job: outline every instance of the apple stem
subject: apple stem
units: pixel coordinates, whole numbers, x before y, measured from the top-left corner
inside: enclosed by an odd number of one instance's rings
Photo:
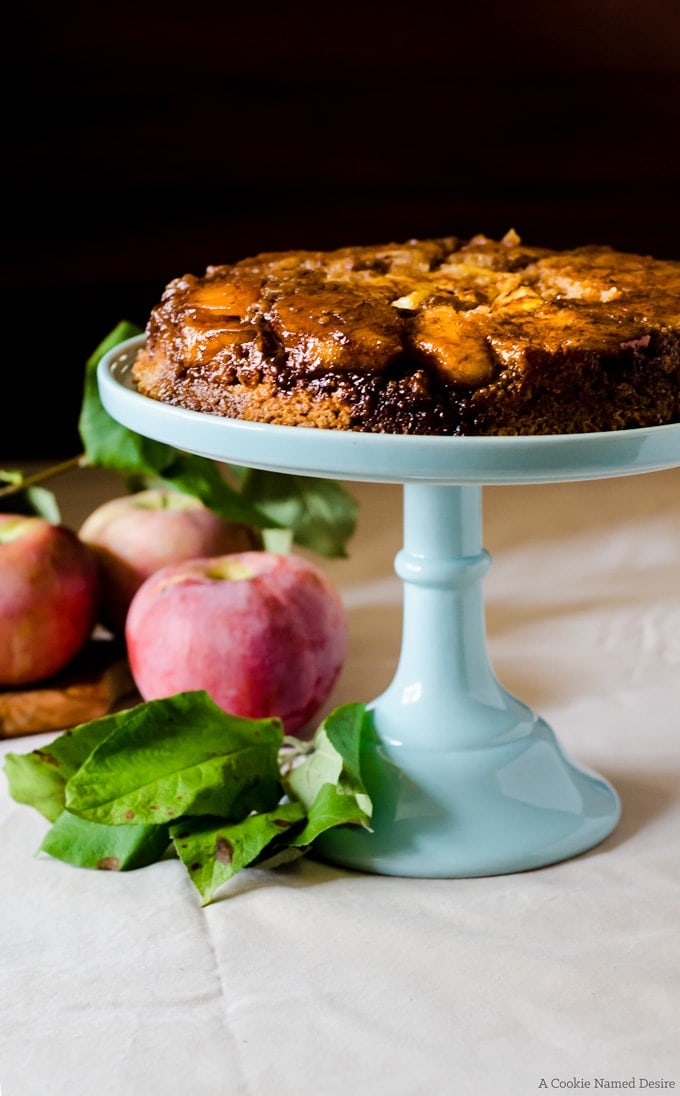
[[[29,487],[77,467],[82,467],[86,458],[86,454],[82,453],[76,456],[23,478],[17,483],[11,483],[0,488],[0,497],[8,496],[24,490]]]
[[[294,767],[300,758],[309,754],[314,751],[314,743],[310,741],[306,741],[293,736],[284,736],[283,742],[279,751],[279,765],[281,772],[285,775]]]

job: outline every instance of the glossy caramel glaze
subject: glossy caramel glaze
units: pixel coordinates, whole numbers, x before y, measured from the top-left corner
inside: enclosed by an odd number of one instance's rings
[[[320,251],[268,252],[229,266],[211,266],[202,278],[189,274],[170,282],[148,322],[146,348],[139,355],[133,371],[139,391],[155,399],[220,415],[281,424],[379,432],[459,434],[575,433],[655,425],[680,420],[680,264],[593,246],[559,252],[524,245],[512,230],[499,242],[480,235],[466,241],[452,238]]]

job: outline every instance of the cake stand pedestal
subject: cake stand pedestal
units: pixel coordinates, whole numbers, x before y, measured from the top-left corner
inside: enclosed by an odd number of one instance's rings
[[[481,495],[482,485],[553,482],[650,472],[680,464],[680,425],[618,432],[568,436],[457,438],[367,434],[272,426],[192,412],[147,399],[135,391],[129,370],[142,338],[127,341],[101,359],[98,377],[102,402],[111,416],[140,434],[219,461],[297,474],[404,484],[404,540],[394,565],[404,587],[403,634],[398,666],[389,688],[368,704],[361,769],[375,808],[371,832],[348,826],[329,831],[314,846],[321,858],[368,872],[419,877],[469,877],[523,871],[569,858],[597,845],[614,830],[620,815],[619,797],[607,781],[569,760],[548,724],[497,682],[487,652],[482,584],[491,559],[482,546]]]
[[[374,805],[373,833],[348,828],[328,832],[318,846],[323,856],[351,867],[390,874],[445,877],[490,875],[523,870],[564,859],[599,844],[615,827],[620,812],[617,795],[605,780],[578,767],[565,756],[549,726],[503,688],[494,675],[487,653],[482,583],[491,561],[481,542],[481,487],[408,484],[404,485],[404,541],[394,566],[404,585],[402,646],[396,673],[388,689],[368,706],[370,720],[362,765]]]

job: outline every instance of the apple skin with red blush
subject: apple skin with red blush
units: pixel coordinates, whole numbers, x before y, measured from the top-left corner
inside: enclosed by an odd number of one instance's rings
[[[123,635],[126,615],[132,598],[145,579],[161,568],[187,559],[224,554],[259,547],[260,541],[257,531],[247,526],[227,521],[205,506],[197,497],[165,488],[149,489],[106,501],[91,512],[80,527],[79,536],[98,556],[102,580],[101,622],[114,634]]]
[[[280,717],[286,734],[301,733],[328,698],[343,668],[347,650],[347,620],[339,592],[320,568],[293,554],[252,551],[192,560],[162,568],[143,582],[131,601],[126,624],[126,640],[129,663],[136,686],[144,700],[157,699],[190,690],[206,690],[217,704],[232,714],[249,718]]]
[[[92,633],[98,613],[100,590],[98,568],[93,552],[68,527],[37,516],[26,516],[0,513],[0,687],[15,687],[34,684],[50,677],[66,667],[85,645]]]

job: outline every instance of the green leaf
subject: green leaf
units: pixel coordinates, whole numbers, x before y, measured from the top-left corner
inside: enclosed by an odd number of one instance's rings
[[[218,887],[244,868],[257,863],[264,854],[271,853],[281,841],[285,844],[291,830],[299,829],[299,823],[306,817],[301,803],[292,802],[279,804],[273,811],[251,815],[235,824],[226,824],[218,820],[189,819],[174,825],[171,830],[174,846],[187,871],[192,882],[202,896],[202,905],[208,904]]]
[[[146,866],[160,859],[169,845],[168,826],[146,825],[112,826],[87,820],[76,816],[65,810],[58,817],[42,842],[39,850],[74,866],[93,869],[119,871],[132,870]]]
[[[187,815],[215,815],[236,821],[251,811],[271,809],[281,797],[277,752],[284,737],[279,719],[250,720],[225,713],[204,691],[179,693],[170,698],[143,703],[123,715],[113,732],[93,751],[66,785],[65,803],[68,810],[89,819],[114,825],[143,824],[164,824]]]
[[[355,531],[359,504],[343,486],[334,480],[290,475],[260,470],[240,469],[241,491],[245,498],[257,503],[258,509],[268,516],[270,525],[293,529],[295,542],[328,558],[345,558],[347,542]]]
[[[26,755],[7,753],[4,764],[4,771],[8,782],[10,794],[15,801],[34,808],[50,821],[54,821],[63,810],[65,780],[59,768],[53,767],[39,755],[40,751],[34,751]]]
[[[83,400],[79,422],[79,429],[88,464],[119,471],[134,490],[160,483],[200,498],[208,507],[228,520],[259,526],[271,524],[271,519],[260,512],[254,502],[247,501],[228,484],[216,463],[206,458],[182,452],[169,445],[145,438],[121,425],[108,414],[101,403],[97,381],[97,369],[103,355],[122,342],[140,333],[140,329],[122,321],[99,345],[86,364]]]
[[[322,786],[326,784],[336,784],[341,778],[343,767],[342,758],[332,746],[322,726],[316,733],[313,740],[313,749],[288,773],[283,776],[283,783],[287,794],[300,802],[309,810]]]
[[[363,704],[353,703],[336,708],[324,721],[323,731],[331,747],[342,758],[342,773],[348,782],[358,789],[363,788],[361,772],[361,742],[367,707]]]
[[[75,727],[67,731],[43,748],[36,749],[27,754],[7,753],[4,766],[11,796],[18,802],[31,806],[53,822],[58,818],[65,806],[65,785],[97,745],[111,733],[124,713],[116,713]]]
[[[287,795],[303,803],[312,821],[315,809],[320,813],[331,807],[335,810],[352,812],[353,808],[343,803],[333,804],[333,800],[324,789],[329,786],[355,806],[361,816],[355,819],[363,824],[371,817],[372,804],[363,782],[360,769],[360,757],[361,739],[366,709],[364,704],[349,704],[337,708],[326,717],[314,736],[311,750],[282,778]],[[343,819],[333,824],[342,824]]]
[[[83,398],[78,427],[88,464],[114,470],[126,475],[151,475],[158,474],[173,461],[175,451],[172,447],[143,437],[121,425],[108,414],[101,403],[97,381],[97,368],[102,357],[111,349],[130,338],[141,333],[139,328],[123,320],[100,344],[86,363]]]
[[[315,736],[312,746],[295,752],[294,768],[281,782],[292,797],[269,812],[255,812],[230,826],[218,819],[185,819],[170,828],[176,849],[205,904],[210,901],[216,889],[238,871],[249,866],[274,867],[303,855],[321,834],[338,825],[358,825],[369,828],[372,805],[362,783],[359,768],[360,741],[365,705],[357,704],[338,708],[328,716]]]
[[[61,514],[56,497],[53,492],[43,487],[37,486],[29,486],[11,495],[11,512],[17,514],[36,515],[56,524],[61,521]],[[0,488],[3,485],[19,487],[25,479],[24,474],[17,470],[0,470]]]
[[[47,488],[36,486],[31,486],[26,488],[24,492],[29,512],[37,515],[52,523],[58,524],[61,520],[61,512],[55,494]]]
[[[2,469],[0,472],[0,484],[7,485],[18,486],[23,482],[24,474],[22,471],[13,469]]]
[[[320,787],[308,811],[308,819],[305,826],[292,842],[295,846],[309,847],[323,832],[339,825],[351,824],[370,829],[370,815],[360,806],[356,797],[329,783]]]
[[[262,531],[262,541],[264,550],[270,552],[277,554],[288,554],[292,551],[293,535],[293,531],[289,529],[265,528]]]
[[[257,507],[255,501],[248,501],[227,482],[216,463],[202,457],[177,451],[174,460],[166,466],[159,478],[164,485],[197,497],[209,508],[227,520],[252,525],[259,528],[272,525],[272,519]]]

